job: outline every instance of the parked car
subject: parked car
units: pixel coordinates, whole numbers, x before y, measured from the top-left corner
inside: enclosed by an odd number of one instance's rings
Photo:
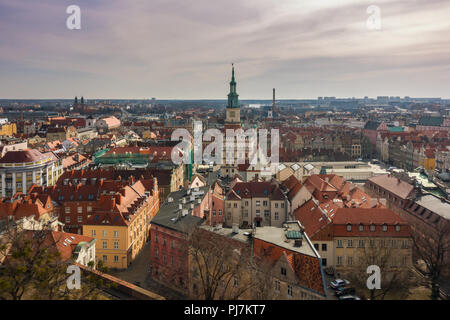
[[[338,288],[337,287],[335,294],[338,297],[348,295],[354,295],[355,293],[355,289],[351,287],[348,287],[342,286]]]
[[[335,279],[330,283],[330,287],[334,289],[336,289],[342,286],[346,286],[350,284],[351,283],[347,280],[343,279]]]
[[[345,296],[341,296],[340,295],[339,300],[361,300],[360,298],[354,295],[343,295]]]

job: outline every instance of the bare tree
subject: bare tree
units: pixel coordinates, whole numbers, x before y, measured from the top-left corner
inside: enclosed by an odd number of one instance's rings
[[[425,264],[427,268],[427,274],[431,282],[432,292],[430,297],[434,300],[439,299],[439,283],[442,279],[443,273],[448,273],[450,267],[448,264],[448,258],[450,254],[450,223],[446,220],[441,220],[436,223],[434,227],[416,226],[412,229],[413,236],[414,254],[417,258],[422,260]]]
[[[266,256],[254,256],[253,259],[252,282],[253,280],[252,293],[252,299],[259,300],[271,300],[275,297],[274,290],[274,279],[272,275],[274,267],[269,261]]]
[[[366,292],[370,296],[370,300],[385,299],[389,293],[396,296],[399,300],[407,297],[411,283],[411,278],[412,274],[407,265],[401,266],[397,262],[396,250],[391,246],[385,245],[385,240],[378,240],[381,241],[379,246],[372,245],[356,248],[356,263],[352,266],[351,271],[347,272],[347,277],[359,292]],[[367,286],[367,280],[369,276],[367,269],[370,265],[375,265],[379,267],[381,272],[381,284],[380,289],[369,289]]]
[[[219,235],[209,231],[198,228],[189,235],[189,256],[191,277],[193,285],[197,288],[197,292],[192,292],[195,298],[210,300],[233,300],[238,299],[249,293],[254,285],[253,269],[250,252],[250,246],[244,243],[240,243],[225,236]]]

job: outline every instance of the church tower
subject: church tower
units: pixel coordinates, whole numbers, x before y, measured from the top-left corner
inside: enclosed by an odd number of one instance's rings
[[[226,108],[226,112],[225,129],[237,129],[241,128],[240,113],[240,109],[239,104],[238,95],[236,91],[236,84],[235,77],[234,64],[232,64],[232,78],[230,82],[230,91],[228,95],[228,103]]]

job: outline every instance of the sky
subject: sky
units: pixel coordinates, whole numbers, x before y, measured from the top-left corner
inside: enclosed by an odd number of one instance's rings
[[[139,99],[155,97],[159,99],[225,99],[229,89],[232,61],[236,69],[237,90],[241,99],[271,99],[272,88],[277,88],[277,99],[308,99],[320,96],[352,97],[401,96],[450,98],[450,0],[144,0],[0,0],[0,99],[36,99],[84,97],[88,99]],[[66,7],[77,4],[81,11],[81,30],[68,30]],[[368,11],[369,6],[376,6],[380,13],[380,29],[369,28],[367,21],[373,18],[373,11]]]

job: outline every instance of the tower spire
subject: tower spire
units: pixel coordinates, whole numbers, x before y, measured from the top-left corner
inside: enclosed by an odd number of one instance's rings
[[[236,85],[234,67],[234,63],[232,63],[232,78],[230,82],[230,91],[228,95],[228,108],[238,108],[238,95],[236,91]]]
[[[234,63],[232,63],[232,81],[234,82],[235,81],[234,70]]]

